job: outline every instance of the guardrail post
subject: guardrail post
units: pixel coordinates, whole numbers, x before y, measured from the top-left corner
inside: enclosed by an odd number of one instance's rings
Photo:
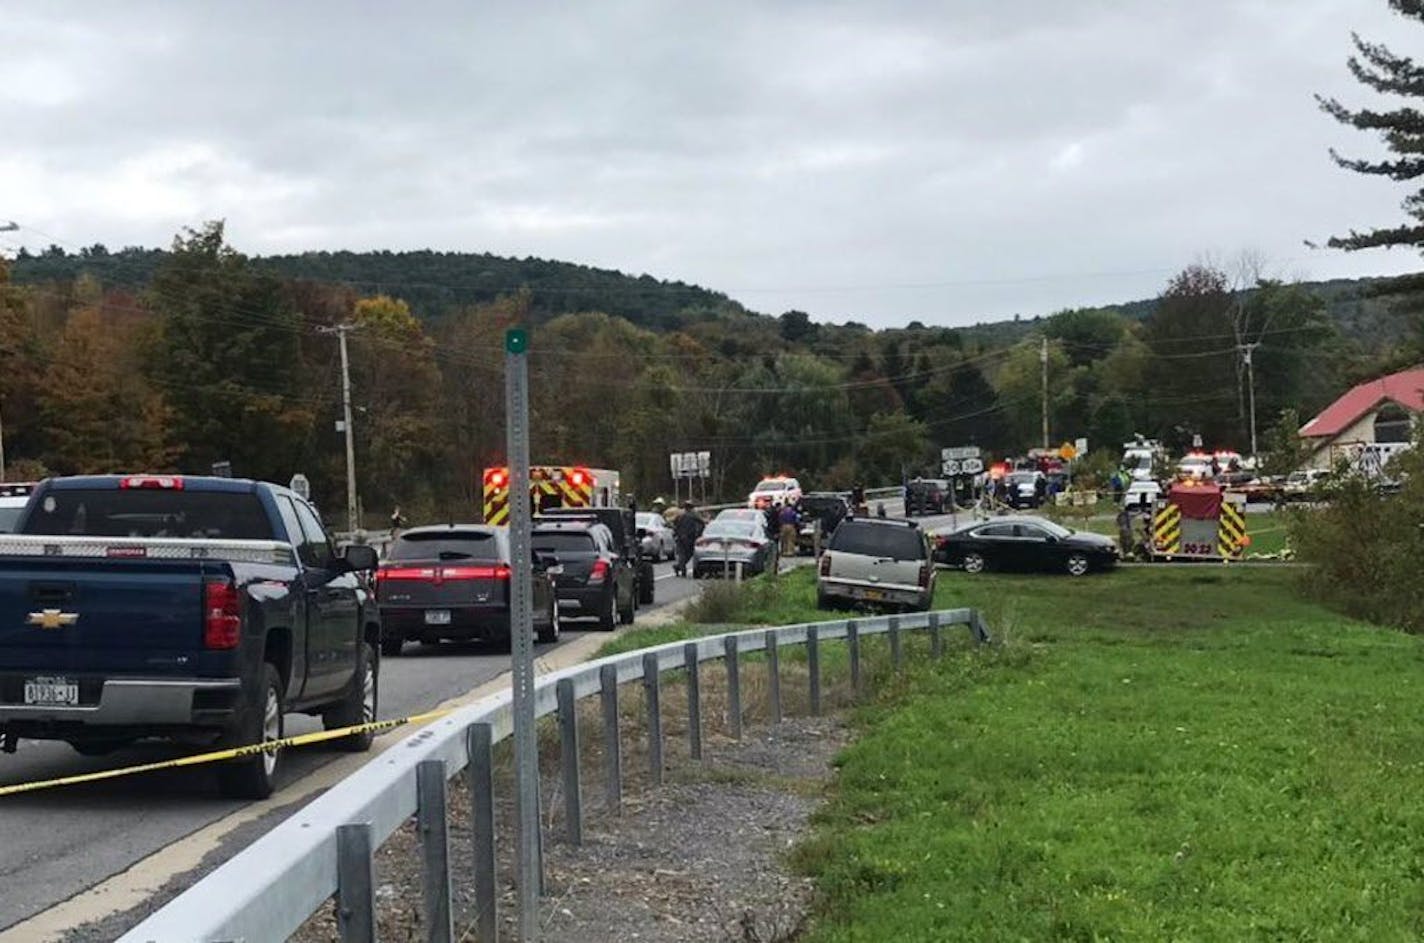
[[[417,767],[418,819],[423,865],[423,925],[428,943],[450,943],[453,939],[453,921],[451,909],[451,879],[448,852],[447,785],[445,760],[422,760]]]
[[[474,882],[474,902],[478,939],[482,941],[496,940],[497,924],[495,824],[493,792],[492,726],[488,723],[474,723],[467,728],[466,737],[469,760],[468,773],[471,798],[471,824]]]
[[[857,620],[848,620],[846,628],[846,634],[849,658],[851,683],[853,696],[859,697],[861,689],[861,674],[859,630]]]
[[[702,760],[700,685],[698,646],[696,642],[689,642],[684,645],[684,661],[687,678],[689,749],[692,760]]]
[[[742,736],[742,712],[740,690],[739,659],[738,637],[734,635],[729,635],[724,638],[724,654],[727,673],[728,701],[728,723],[732,738],[740,740]]]
[[[663,784],[663,774],[662,732],[660,713],[660,676],[657,656],[653,653],[648,653],[643,656],[643,681],[646,699],[649,748],[649,767],[653,784],[659,786]]]
[[[767,668],[769,687],[769,706],[772,724],[780,724],[783,718],[782,714],[781,691],[780,684],[778,639],[775,630],[766,630],[765,635],[765,644],[767,655]]]
[[[344,943],[373,943],[376,939],[371,828],[369,823],[339,825],[337,829],[338,883],[337,922],[340,940]]]
[[[932,658],[937,659],[941,658],[943,654],[943,642],[938,612],[930,612],[928,616],[928,626],[931,643],[931,652]]]
[[[970,622],[970,629],[976,641],[980,643],[989,643],[990,637],[986,625],[978,609],[976,609],[971,611]]]
[[[608,809],[616,814],[621,811],[621,745],[619,733],[618,680],[616,666],[610,664],[600,667],[601,700],[604,730],[604,759],[606,802]]]
[[[809,698],[811,715],[818,717],[821,713],[821,688],[819,642],[819,629],[811,625],[807,630],[807,638],[806,645],[809,680]]]
[[[894,670],[898,673],[902,670],[903,662],[899,616],[890,616],[888,622],[888,632],[892,663]]]
[[[561,762],[565,803],[565,819],[567,839],[574,847],[582,844],[581,793],[577,715],[575,694],[572,680],[565,678],[559,680],[556,685],[561,746]]]

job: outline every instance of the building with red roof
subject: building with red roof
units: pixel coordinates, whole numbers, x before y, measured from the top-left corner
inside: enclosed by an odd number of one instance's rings
[[[1300,435],[1311,445],[1311,456],[1307,463],[1308,468],[1331,469],[1342,460],[1356,462],[1366,452],[1386,459],[1410,443],[1414,421],[1424,412],[1424,367],[1403,371],[1359,384],[1339,398],[1299,429]]]

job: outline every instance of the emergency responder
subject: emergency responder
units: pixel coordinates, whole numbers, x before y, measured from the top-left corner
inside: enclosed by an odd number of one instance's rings
[[[779,514],[780,540],[780,552],[783,557],[792,557],[796,555],[797,547],[797,539],[800,522],[800,515],[794,505],[788,502],[782,508]]]
[[[863,517],[867,512],[865,489],[862,484],[856,484],[852,491],[852,507],[855,514]]]
[[[778,538],[781,508],[781,501],[774,501],[767,506],[764,512],[764,530],[768,539],[775,542]]]
[[[692,556],[694,546],[703,529],[703,524],[699,516],[695,513],[693,503],[689,500],[683,503],[682,514],[674,521],[673,528],[676,550],[675,575],[687,576],[687,565]]]

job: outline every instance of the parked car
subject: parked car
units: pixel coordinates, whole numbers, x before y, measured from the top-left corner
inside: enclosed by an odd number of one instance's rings
[[[1043,473],[1036,471],[1016,471],[1007,475],[1004,480],[1004,501],[1014,509],[1037,508],[1044,502],[1047,488],[1047,480]]]
[[[13,532],[34,488],[33,483],[8,483],[0,485],[0,534]]]
[[[987,569],[1057,571],[1079,576],[1114,566],[1118,558],[1118,548],[1111,538],[1099,534],[1075,531],[1049,520],[1030,516],[1005,516],[967,525],[936,539],[935,562],[963,568],[967,573],[976,574]]]
[[[1161,496],[1163,488],[1153,479],[1133,479],[1124,494],[1124,505],[1131,508],[1153,508]]]
[[[802,489],[797,479],[783,476],[776,477],[763,479],[748,496],[747,507],[751,509],[763,509],[774,504],[794,504],[802,498]]]
[[[664,560],[673,560],[676,554],[675,538],[671,529],[661,515],[651,512],[637,513],[637,532],[643,556],[655,563]]]
[[[1290,473],[1282,484],[1281,493],[1285,501],[1298,501],[1317,500],[1321,495],[1323,487],[1329,480],[1330,472],[1322,469],[1305,469]]]
[[[756,510],[745,508],[732,508],[720,511],[713,519],[712,523],[724,521],[754,521],[764,524],[766,520],[766,513],[762,510]]]
[[[944,514],[947,502],[952,500],[949,481],[945,479],[915,479],[907,484],[905,498],[905,513],[908,518],[917,515]]]
[[[1233,489],[1244,494],[1250,503],[1273,503],[1281,500],[1283,480],[1277,476],[1264,476],[1254,478]]]
[[[381,614],[381,650],[385,656],[399,656],[406,641],[433,643],[449,640],[478,640],[509,644],[511,637],[511,562],[507,528],[472,524],[451,524],[411,528],[399,533],[377,575],[377,599]],[[545,560],[536,559],[533,566],[532,609],[537,640],[546,644],[558,641],[560,625],[552,575]]]
[[[377,566],[375,551],[367,546],[352,546],[338,557],[313,505],[285,487],[243,479],[144,475],[58,478],[39,483],[13,534],[0,538],[0,736],[10,751],[19,738],[68,741],[82,755],[101,755],[145,738],[178,739],[234,748],[282,738],[287,713],[313,714],[332,730],[376,719],[380,616],[360,577]],[[238,798],[266,798],[275,788],[282,752],[274,750],[249,754],[215,766],[222,792]],[[367,731],[340,738],[340,748],[368,750],[374,735]]]
[[[631,509],[605,506],[578,508],[550,508],[540,511],[533,522],[538,526],[548,520],[580,520],[598,522],[606,527],[613,540],[613,549],[635,569],[635,605],[652,605],[655,601],[656,576],[653,559],[643,553],[642,545],[637,533],[636,513]]]
[[[804,494],[798,508],[802,517],[797,543],[798,552],[814,553],[817,545],[817,532],[820,532],[820,545],[824,545],[840,524],[850,513],[850,506],[845,495],[837,492],[813,492]]]
[[[861,605],[903,609],[911,611],[927,611],[932,603],[936,575],[925,534],[914,522],[890,518],[851,518],[841,524],[818,562],[817,608],[825,609]]]
[[[628,557],[605,525],[586,519],[538,520],[531,536],[531,546],[535,552],[555,560],[559,571],[555,579],[555,588],[560,612],[570,617],[597,617],[601,630],[610,631],[619,623],[630,624],[634,621],[637,604],[637,560]]]
[[[720,516],[708,525],[695,543],[691,564],[691,572],[694,578],[727,575],[734,575],[739,563],[744,577],[771,571],[778,565],[777,543],[768,536],[760,512],[753,519],[725,518]]]

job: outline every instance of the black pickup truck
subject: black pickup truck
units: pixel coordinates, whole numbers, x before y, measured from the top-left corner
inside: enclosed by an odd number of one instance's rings
[[[37,486],[13,534],[0,534],[0,746],[13,753],[20,738],[64,740],[85,756],[110,752],[136,740],[158,737],[217,748],[259,743],[283,737],[286,713],[320,715],[329,730],[376,718],[380,618],[363,573],[377,565],[373,548],[353,545],[338,557],[314,507],[292,491],[276,485],[239,479],[163,476],[53,478]],[[217,765],[222,792],[240,798],[266,798],[274,789],[280,753],[271,750]],[[364,732],[337,741],[345,750],[368,750],[373,736]]]

